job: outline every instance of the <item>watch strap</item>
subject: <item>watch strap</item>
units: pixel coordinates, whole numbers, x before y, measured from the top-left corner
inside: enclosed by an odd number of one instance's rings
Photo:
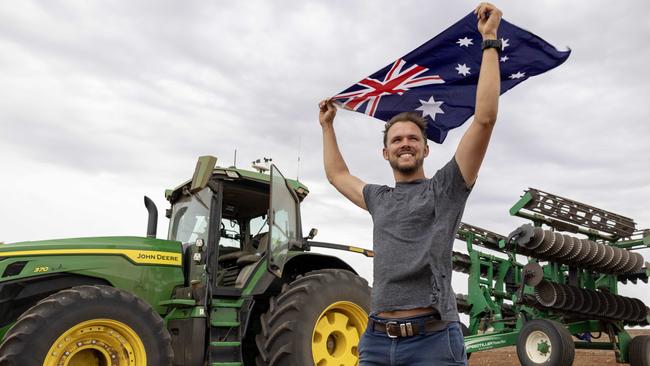
[[[484,50],[488,48],[493,48],[497,49],[497,51],[501,52],[502,50],[502,41],[499,39],[487,39],[482,41],[482,50]]]

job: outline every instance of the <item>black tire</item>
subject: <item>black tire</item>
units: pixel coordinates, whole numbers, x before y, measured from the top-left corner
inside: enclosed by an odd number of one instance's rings
[[[641,335],[633,338],[630,343],[628,350],[628,357],[630,366],[650,366],[650,336],[645,335]]]
[[[284,286],[280,294],[270,300],[270,307],[267,313],[261,316],[262,332],[255,338],[260,355],[257,360],[257,365],[280,366],[305,366],[314,364],[314,357],[323,357],[323,346],[327,346],[325,357],[330,357],[333,352],[344,352],[350,358],[358,357],[358,340],[365,329],[370,308],[370,288],[365,280],[349,271],[337,269],[328,269],[310,272],[289,284]],[[325,339],[319,331],[321,322],[330,315],[344,318],[349,315],[348,324],[353,332],[342,334],[331,332]],[[354,366],[355,362],[345,362],[344,366]],[[339,342],[337,337],[343,337],[346,341]],[[343,349],[336,349],[343,344],[347,346]]]
[[[0,366],[37,366],[60,363],[66,358],[75,364],[95,365],[112,364],[108,358],[112,356],[131,358],[136,366],[145,364],[136,358],[146,352],[146,365],[170,366],[173,358],[170,335],[165,328],[162,318],[144,301],[125,291],[107,286],[97,286],[80,286],[58,292],[42,300],[21,315],[9,331],[0,347]],[[57,342],[62,348],[58,352],[51,352]],[[76,350],[80,342],[86,350]],[[67,331],[69,336],[60,338]],[[127,347],[134,351],[129,354]],[[64,351],[69,351],[69,355],[65,356]]]
[[[564,326],[553,321],[542,319],[537,319],[526,322],[519,334],[517,342],[517,353],[520,363],[524,366],[567,366],[572,365],[575,354],[575,346],[571,336]],[[538,350],[540,346],[548,349],[543,351]]]

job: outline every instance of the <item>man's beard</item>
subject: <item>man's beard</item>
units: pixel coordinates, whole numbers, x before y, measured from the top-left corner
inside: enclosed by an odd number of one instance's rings
[[[424,158],[417,158],[414,164],[410,165],[407,166],[403,164],[401,165],[400,166],[398,162],[399,158],[398,156],[396,159],[389,159],[389,163],[393,170],[399,171],[401,173],[406,175],[411,174],[418,170],[423,164]]]

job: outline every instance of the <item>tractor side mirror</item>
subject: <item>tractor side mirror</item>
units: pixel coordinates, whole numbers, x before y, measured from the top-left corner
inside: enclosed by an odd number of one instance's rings
[[[317,235],[318,231],[319,230],[315,228],[311,228],[307,237],[306,238],[307,240],[311,240],[312,239]]]

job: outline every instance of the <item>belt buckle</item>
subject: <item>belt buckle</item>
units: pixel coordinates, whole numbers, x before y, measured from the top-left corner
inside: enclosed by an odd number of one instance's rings
[[[385,323],[385,325],[386,333],[389,338],[397,338],[400,336],[391,334],[390,329],[391,329],[391,325],[398,326],[398,322],[396,321],[389,321]]]

